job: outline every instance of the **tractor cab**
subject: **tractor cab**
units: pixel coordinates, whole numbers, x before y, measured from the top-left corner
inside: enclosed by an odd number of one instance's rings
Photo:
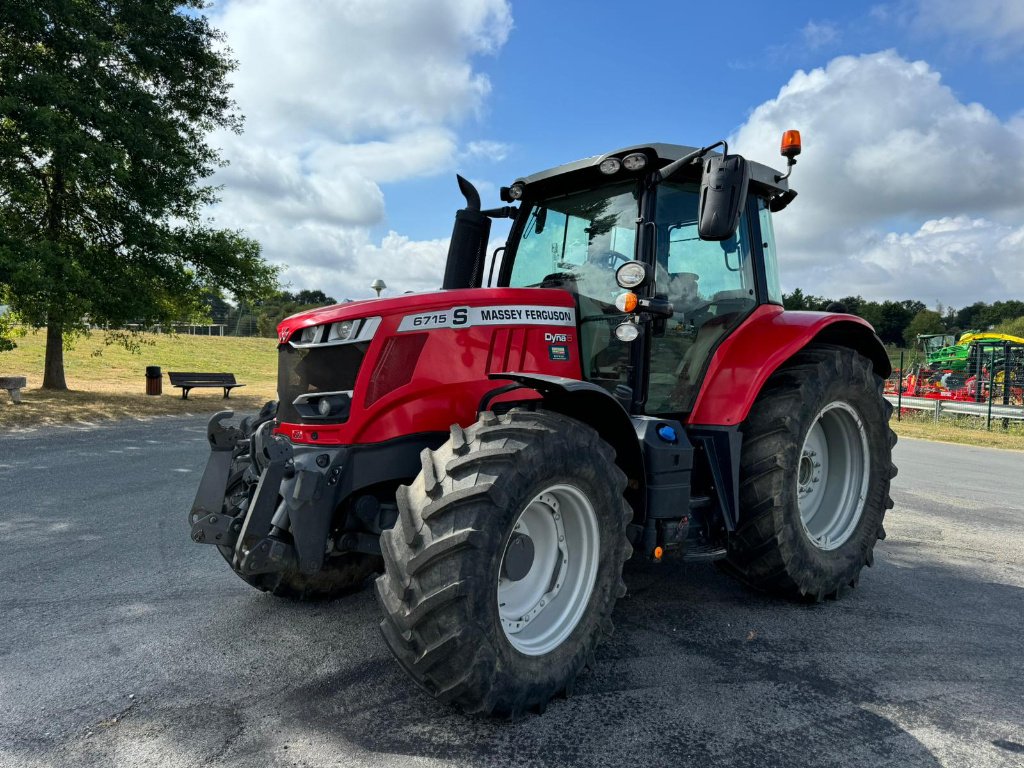
[[[730,181],[734,198],[748,192],[735,208],[736,227],[727,227],[714,239],[701,235],[699,215],[705,162],[686,163],[666,179],[660,170],[701,150],[674,145],[656,144],[630,147],[519,179],[504,194],[521,202],[497,278],[498,286],[560,288],[574,295],[578,314],[578,348],[583,378],[628,401],[630,412],[674,416],[691,410],[705,367],[717,345],[760,304],[781,304],[770,209],[781,210],[795,195],[776,171],[734,156],[714,155],[743,163]]]

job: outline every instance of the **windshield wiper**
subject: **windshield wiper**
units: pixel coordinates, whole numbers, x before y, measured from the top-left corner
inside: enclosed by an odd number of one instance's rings
[[[682,157],[665,166],[652,174],[649,185],[653,187],[672,176],[685,166],[701,159],[707,153],[711,150],[719,146],[723,146],[723,154],[728,154],[728,145],[723,139],[711,145],[696,150]]]

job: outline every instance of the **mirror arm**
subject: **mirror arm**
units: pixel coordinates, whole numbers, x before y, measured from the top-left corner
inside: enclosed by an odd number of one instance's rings
[[[519,209],[512,206],[505,206],[500,208],[488,209],[481,211],[482,214],[490,218],[514,218],[517,214]]]

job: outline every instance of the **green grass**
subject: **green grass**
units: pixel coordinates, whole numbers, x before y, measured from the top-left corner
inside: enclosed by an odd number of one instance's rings
[[[59,393],[40,390],[44,365],[45,331],[39,331],[17,339],[18,349],[0,354],[0,375],[19,375],[28,377],[28,388],[22,392],[23,404],[15,405],[0,390],[0,428],[23,427],[49,423],[86,422],[115,418],[147,418],[156,415],[213,412],[229,406],[241,412],[254,410],[268,400],[275,398],[277,353],[275,339],[144,334],[139,352],[133,353],[116,344],[107,345],[102,331],[78,339],[65,352],[65,369],[69,392]],[[168,371],[231,372],[245,387],[234,391],[229,401],[224,401],[220,389],[194,389],[187,402],[180,399],[180,390],[169,387]],[[145,367],[155,365],[162,367],[164,395],[158,397],[145,395]]]
[[[993,418],[992,430],[986,430],[984,418],[972,416],[944,416],[936,423],[930,413],[905,411],[899,422],[894,415],[890,425],[899,436],[931,440],[968,445],[1019,450],[1024,450],[1024,423],[1017,421],[1010,421],[1007,430],[1002,429],[1002,421]]]

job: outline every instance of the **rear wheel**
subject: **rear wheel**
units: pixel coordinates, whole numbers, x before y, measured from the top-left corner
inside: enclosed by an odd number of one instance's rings
[[[883,517],[893,503],[889,495],[890,481],[896,472],[890,452],[897,439],[887,423],[893,407],[881,396],[881,381],[866,358],[847,348],[812,344],[769,378],[744,424],[740,472],[740,525],[730,542],[726,569],[753,587],[790,596],[817,599],[838,596],[844,588],[855,586],[864,565],[872,565],[875,540],[884,538]]]
[[[632,514],[623,497],[626,479],[614,462],[614,451],[591,428],[560,414],[514,410],[500,418],[488,412],[467,431],[454,425],[450,441],[436,451],[422,452],[422,471],[413,484],[398,490],[399,522],[381,537],[386,571],[377,581],[377,595],[387,615],[381,625],[384,638],[405,670],[430,694],[470,712],[509,716],[544,707],[553,695],[571,692],[576,678],[590,660],[601,636],[611,631],[610,616],[617,598],[623,594],[622,565],[632,552],[624,531]]]

